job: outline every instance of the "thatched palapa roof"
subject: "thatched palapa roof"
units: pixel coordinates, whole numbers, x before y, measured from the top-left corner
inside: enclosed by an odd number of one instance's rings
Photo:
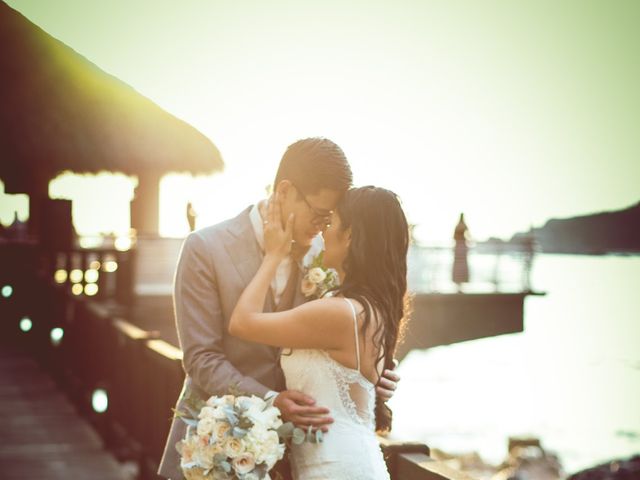
[[[52,178],[63,170],[79,172],[115,171],[130,174],[140,174],[146,171],[208,173],[223,168],[223,163],[219,152],[211,141],[187,123],[171,115],[118,79],[108,74],[66,45],[51,36],[0,0],[0,176],[6,183],[24,186],[35,176]]]

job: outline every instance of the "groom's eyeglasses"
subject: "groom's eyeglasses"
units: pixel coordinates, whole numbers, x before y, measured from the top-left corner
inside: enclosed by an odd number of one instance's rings
[[[309,210],[313,212],[314,216],[311,221],[314,226],[321,227],[329,227],[331,224],[331,219],[333,212],[332,210],[328,211],[327,210],[319,209],[315,207],[307,200],[306,196],[298,186],[292,183],[298,192],[309,209]]]

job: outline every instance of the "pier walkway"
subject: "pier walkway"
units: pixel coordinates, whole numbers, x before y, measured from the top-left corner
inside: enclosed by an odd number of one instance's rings
[[[72,405],[58,389],[52,378],[41,370],[35,360],[14,348],[0,345],[0,477],[5,480],[30,480],[38,478],[53,480],[83,479],[100,480],[126,480],[116,460],[104,450],[100,438],[88,422],[79,416]]]

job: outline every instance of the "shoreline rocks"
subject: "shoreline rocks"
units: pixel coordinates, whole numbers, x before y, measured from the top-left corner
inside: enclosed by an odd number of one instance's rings
[[[635,455],[630,458],[614,460],[607,463],[583,470],[568,477],[567,480],[635,480],[640,479],[640,455]]]

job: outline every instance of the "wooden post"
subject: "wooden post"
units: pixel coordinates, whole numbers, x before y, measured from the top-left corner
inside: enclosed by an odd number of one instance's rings
[[[151,170],[138,174],[138,185],[135,190],[135,196],[131,203],[131,227],[136,230],[138,236],[150,236],[155,237],[159,235],[159,184],[164,172]]]
[[[49,179],[41,176],[34,175],[33,177],[30,177],[27,186],[27,193],[29,197],[29,207],[28,234],[39,239],[42,230],[45,205],[48,198],[48,191]]]

